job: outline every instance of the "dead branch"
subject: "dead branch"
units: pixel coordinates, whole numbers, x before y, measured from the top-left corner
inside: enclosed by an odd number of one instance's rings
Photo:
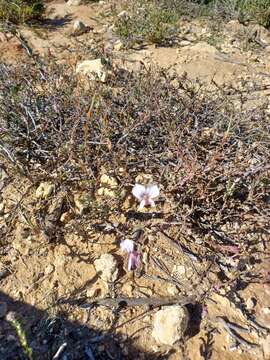
[[[217,317],[213,320],[219,322],[223,327],[230,335],[232,337],[240,344],[248,348],[257,348],[258,346],[257,344],[253,343],[250,342],[241,337],[236,331],[237,330],[245,332],[249,332],[249,330],[238,325],[230,323],[231,322],[227,321],[221,317]]]
[[[79,306],[85,307],[89,307],[98,305],[99,306],[105,306],[113,308],[114,307],[127,307],[146,306],[144,305],[153,306],[160,306],[176,304],[183,305],[183,306],[190,303],[194,304],[197,300],[195,296],[180,296],[176,297],[161,297],[139,298],[132,298],[124,297],[112,298],[108,298],[96,299],[89,303],[84,303]],[[68,300],[62,300],[61,304],[67,303],[73,305],[77,305],[83,302],[80,300],[74,300],[76,301]]]

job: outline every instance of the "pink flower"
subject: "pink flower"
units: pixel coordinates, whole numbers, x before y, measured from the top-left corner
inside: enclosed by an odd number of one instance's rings
[[[134,251],[130,253],[129,252],[128,263],[128,267],[127,267],[129,271],[134,270],[138,267],[140,259],[140,254],[138,252]]]
[[[139,264],[140,256],[140,255],[135,249],[135,244],[132,240],[126,239],[125,240],[121,242],[120,247],[122,250],[128,253],[128,265],[127,267],[129,271],[136,269]]]
[[[132,194],[140,201],[139,209],[141,209],[145,207],[146,206],[155,206],[155,204],[154,199],[158,197],[159,195],[159,189],[157,185],[150,185],[145,187],[145,186],[136,183],[132,190]]]

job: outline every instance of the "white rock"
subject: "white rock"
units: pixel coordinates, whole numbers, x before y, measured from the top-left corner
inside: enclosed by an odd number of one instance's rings
[[[76,6],[81,5],[82,1],[83,0],[68,0],[67,5],[72,6]]]
[[[103,254],[100,258],[94,261],[94,265],[97,272],[100,272],[100,277],[106,282],[113,282],[117,279],[118,275],[118,269],[117,262],[113,255],[109,254]]]
[[[126,20],[129,19],[129,15],[127,11],[124,10],[120,12],[117,16],[118,18]]]
[[[73,25],[73,34],[75,35],[79,35],[84,33],[85,31],[86,33],[87,28],[83,22],[79,20],[76,20]]]
[[[45,275],[49,275],[54,272],[55,268],[53,264],[48,264],[50,265],[46,266],[45,271],[44,270]]]
[[[53,191],[54,189],[54,185],[50,183],[46,182],[41,182],[36,191],[36,197],[39,198],[45,199],[49,197]]]
[[[107,175],[108,174],[103,174],[100,179],[100,181],[102,185],[106,185],[113,189],[116,189],[118,185],[118,183],[115,177]]]
[[[17,317],[15,312],[13,311],[11,311],[7,313],[6,316],[6,320],[9,322],[13,322],[15,321]]]
[[[117,40],[114,44],[114,50],[119,51],[123,49],[124,45],[122,41],[121,40]]]
[[[256,303],[256,299],[252,298],[248,298],[246,302],[246,306],[247,310],[251,310],[255,307]]]
[[[93,29],[93,33],[96,34],[106,34],[104,33],[108,30],[104,27],[97,29]]]
[[[98,189],[96,193],[98,197],[99,196],[106,197],[115,198],[116,196],[116,192],[105,187],[102,187]]]
[[[172,273],[177,276],[180,277],[186,274],[186,269],[184,265],[174,265]]]
[[[107,77],[107,73],[103,64],[102,63],[101,59],[96,59],[94,60],[86,60],[78,64],[76,68],[76,73],[81,73],[88,76],[91,80],[95,80],[97,77],[101,82],[105,82]]]
[[[171,283],[170,282],[167,286],[167,290],[170,295],[175,296],[179,294],[179,290],[177,289],[176,285],[175,285]]]
[[[118,194],[114,191],[117,189],[118,185],[116,178],[106,175],[108,174],[103,174],[100,179],[100,182],[101,186],[97,191],[97,196],[102,196],[115,198],[117,195]]]
[[[179,305],[175,305],[171,306],[167,306],[157,312],[154,316],[154,321],[152,335],[158,344],[173,346],[175,343],[181,339],[187,327],[189,316],[186,308]]]
[[[191,44],[191,42],[187,40],[183,40],[178,44],[181,46],[187,46]],[[179,50],[181,49],[176,49]]]

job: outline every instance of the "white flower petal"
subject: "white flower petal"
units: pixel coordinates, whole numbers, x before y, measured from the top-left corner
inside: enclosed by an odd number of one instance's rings
[[[133,253],[129,253],[128,262],[128,271],[134,270],[138,267],[140,259],[140,254],[136,252],[131,252]]]
[[[155,201],[152,199],[147,200],[149,201],[149,205],[152,207],[156,206],[155,205]]]
[[[133,241],[128,239],[126,239],[121,242],[120,247],[122,250],[127,252],[130,253],[134,251],[134,248],[135,246]]]
[[[146,200],[144,199],[140,202],[139,209],[143,209],[146,205]]]
[[[137,184],[136,183],[132,190],[132,194],[139,200],[141,201],[146,190],[146,189],[143,185]]]
[[[146,192],[150,198],[154,198],[158,197],[160,192],[159,193],[159,189],[157,185],[151,185],[146,188]]]

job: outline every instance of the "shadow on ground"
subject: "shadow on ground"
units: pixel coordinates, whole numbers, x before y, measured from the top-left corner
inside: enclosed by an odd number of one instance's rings
[[[33,359],[44,360],[54,359],[63,360],[87,360],[128,359],[138,359],[167,360],[170,354],[156,354],[146,353],[134,346],[129,340],[125,341],[125,355],[123,352],[123,347],[120,342],[123,344],[123,339],[118,335],[108,332],[100,332],[80,323],[65,320],[64,315],[59,314],[54,317],[50,317],[49,314],[21,301],[16,301],[4,293],[0,291],[0,303],[7,303],[7,316],[0,319],[0,360],[20,360],[31,359],[24,352],[22,347],[19,342],[17,334],[10,321],[8,321],[10,312],[15,312],[15,318],[21,325],[26,335],[28,344],[31,348],[33,352]],[[54,357],[59,349],[65,342],[67,344],[64,350],[58,357]]]
[[[58,29],[63,27],[69,23],[73,20],[71,15],[66,15],[62,17],[48,18],[43,20],[41,24],[39,24],[41,28],[44,28],[51,31],[55,31]]]

